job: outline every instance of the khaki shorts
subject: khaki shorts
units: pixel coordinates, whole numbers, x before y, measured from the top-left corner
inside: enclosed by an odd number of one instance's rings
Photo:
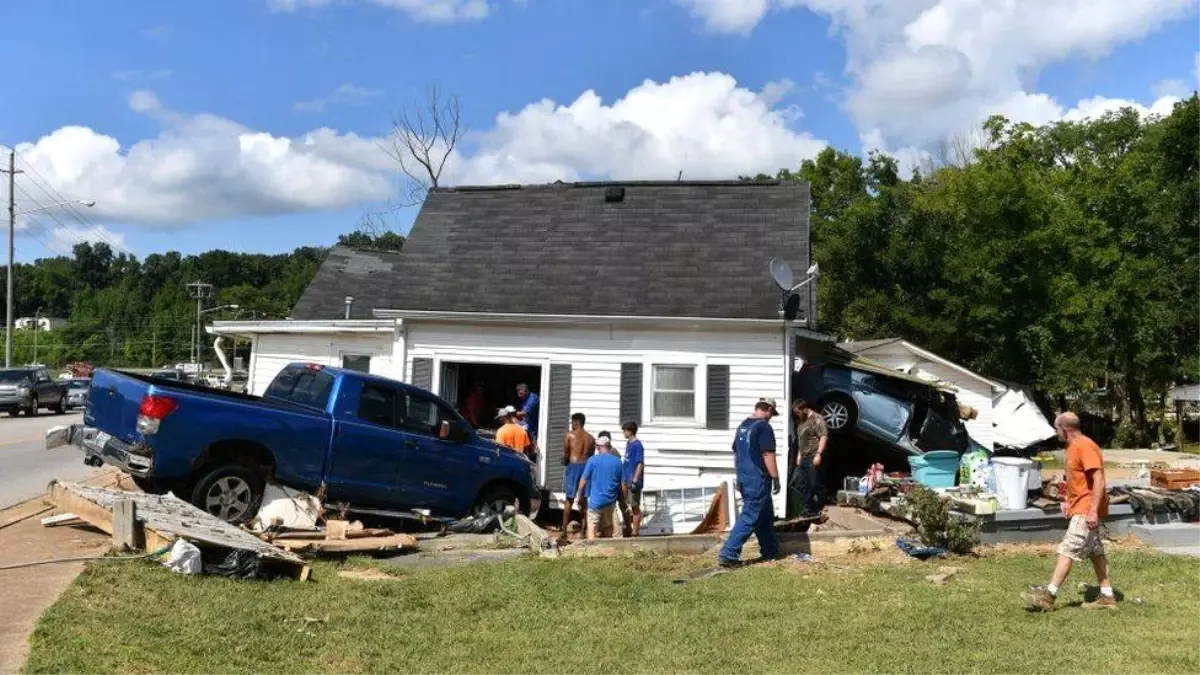
[[[642,500],[642,487],[626,484],[625,496],[626,498],[626,503],[629,508],[640,511]]]
[[[1071,517],[1067,531],[1058,549],[1058,553],[1077,562],[1081,562],[1097,556],[1105,556],[1105,550],[1101,535],[1102,525],[1094,529],[1089,528],[1085,516],[1075,515]]]
[[[611,530],[614,525],[614,514],[615,504],[599,509],[593,509],[589,508],[587,511],[587,525],[595,527],[597,533],[602,534]]]

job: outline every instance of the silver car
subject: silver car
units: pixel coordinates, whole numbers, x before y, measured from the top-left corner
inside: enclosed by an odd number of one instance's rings
[[[66,409],[75,409],[85,407],[87,402],[90,389],[91,380],[88,378],[73,378],[65,381],[67,388],[67,396]]]

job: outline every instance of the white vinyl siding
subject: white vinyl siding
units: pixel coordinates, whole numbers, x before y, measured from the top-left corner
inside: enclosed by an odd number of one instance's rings
[[[292,334],[261,334],[255,337],[247,388],[249,393],[261,395],[278,372],[291,362],[317,363],[328,366],[343,367],[343,356],[352,355],[370,356],[370,373],[391,377],[397,375],[392,366],[393,335],[389,332],[375,333],[321,334],[316,335]]]
[[[570,410],[587,415],[587,429],[594,434],[605,429],[613,434],[618,451],[625,451],[620,434],[620,375],[622,362],[644,363],[643,420],[638,434],[645,447],[647,487],[662,487],[682,479],[710,479],[715,483],[732,474],[734,467],[731,446],[736,427],[752,413],[755,402],[764,395],[783,400],[783,372],[778,333],[773,329],[750,328],[733,330],[702,329],[684,330],[633,329],[607,325],[572,327],[539,325],[529,326],[418,321],[409,319],[401,336],[406,354],[405,375],[410,374],[414,357],[435,360],[433,390],[439,391],[442,362],[506,363],[543,366],[542,392],[547,392],[550,362],[572,365]],[[681,365],[693,368],[693,412],[688,420],[656,420],[653,415],[654,365]],[[706,430],[706,369],[709,364],[729,366],[729,429]],[[543,396],[539,439],[547,438],[547,399]],[[782,416],[772,421],[780,444],[785,437]],[[558,458],[561,448],[542,448],[542,458]],[[560,491],[561,485],[547,485],[552,492]]]

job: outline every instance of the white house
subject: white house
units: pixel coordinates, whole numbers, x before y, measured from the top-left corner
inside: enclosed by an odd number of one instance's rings
[[[761,396],[772,396],[786,408],[784,334],[779,314],[780,292],[772,283],[767,263],[779,257],[801,271],[809,266],[809,194],[807,184],[732,182],[631,182],[436,189],[428,197],[401,254],[334,248],[287,321],[214,323],[213,332],[253,341],[248,390],[260,394],[284,363],[304,360],[368,371],[431,389],[459,408],[476,384],[486,385],[490,409],[515,402],[515,385],[524,382],[541,397],[538,439],[541,477],[551,493],[562,493],[561,448],[571,413],[584,413],[589,431],[609,430],[619,440],[622,422],[637,421],[645,447],[648,489],[687,479],[721,480],[733,472],[732,433]],[[781,448],[786,435],[782,416],[774,421]],[[811,316],[811,294],[806,292],[800,315]]]
[[[60,329],[66,326],[67,321],[64,319],[41,316],[39,317],[22,317],[14,319],[14,328],[17,330],[32,330],[36,326],[41,332],[47,332]]]
[[[959,402],[975,409],[978,413],[976,419],[964,421],[972,438],[989,449],[995,444],[1021,447],[1054,437],[1054,431],[1024,388],[983,376],[901,338],[888,338],[840,343],[839,347],[884,365],[928,381],[939,381],[952,387]]]

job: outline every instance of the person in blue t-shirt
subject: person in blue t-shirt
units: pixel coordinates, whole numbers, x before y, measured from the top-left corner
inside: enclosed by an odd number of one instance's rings
[[[764,397],[759,400],[752,415],[738,427],[733,444],[737,480],[742,499],[742,510],[719,554],[719,564],[722,568],[739,566],[742,548],[752,533],[758,538],[762,559],[769,560],[779,557],[779,544],[774,528],[774,512],[772,496],[781,490],[776,457],[776,444],[774,431],[769,421],[778,414],[774,398]]]
[[[596,452],[586,463],[579,484],[578,493],[586,496],[587,520],[587,539],[594,540],[598,536],[609,537],[613,536],[614,520],[614,510],[620,497],[622,469],[622,462],[613,452],[611,445],[606,438],[598,438]]]
[[[530,391],[528,385],[523,383],[516,386],[517,396],[521,404],[517,414],[518,423],[524,426],[532,441],[536,444],[538,431],[539,406],[540,400],[537,394]]]
[[[623,463],[623,472],[622,479],[627,510],[626,519],[629,531],[629,536],[635,537],[639,536],[642,515],[641,510],[641,500],[644,481],[644,448],[642,442],[637,438],[638,426],[635,422],[630,421],[623,424],[622,429],[627,442]]]

